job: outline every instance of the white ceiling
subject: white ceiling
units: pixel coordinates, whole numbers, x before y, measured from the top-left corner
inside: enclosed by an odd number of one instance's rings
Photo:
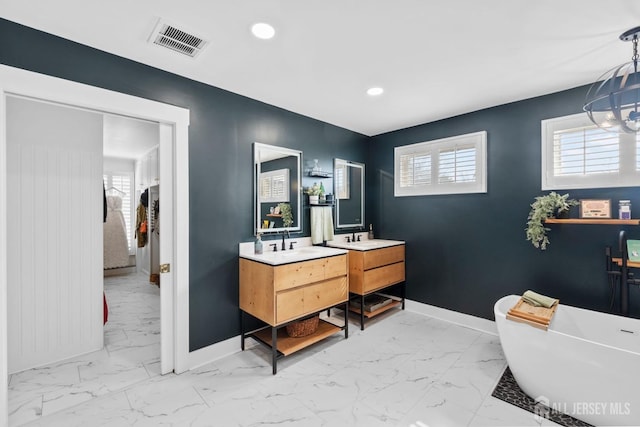
[[[374,135],[459,114],[591,83],[607,70],[632,59],[631,43],[619,41],[619,34],[640,24],[640,0],[448,0],[439,2],[422,0],[180,0],[111,0],[103,3],[83,0],[0,0],[1,17],[112,53],[368,135]],[[148,43],[148,37],[159,18],[210,41],[202,53],[194,59]],[[255,39],[249,29],[255,22],[269,22],[276,27],[276,38],[267,41]],[[364,94],[370,86],[384,86],[385,94],[374,99]]]
[[[139,159],[153,148],[159,144],[159,125],[158,123],[127,117],[109,114],[104,114],[103,119],[103,153],[104,157],[132,159]]]

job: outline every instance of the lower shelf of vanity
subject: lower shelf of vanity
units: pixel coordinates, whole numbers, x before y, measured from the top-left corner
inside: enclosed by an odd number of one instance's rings
[[[321,319],[320,319],[317,330],[312,334],[302,337],[289,337],[284,327],[277,330],[277,351],[286,356],[292,354],[343,330],[343,328]],[[269,346],[272,346],[272,327],[266,327],[249,335]]]
[[[367,318],[371,318],[384,312],[388,310],[402,305],[402,300],[393,300],[392,302],[382,307],[375,310],[371,311],[364,310],[364,316]],[[361,314],[360,308],[349,305],[349,311],[359,314]]]

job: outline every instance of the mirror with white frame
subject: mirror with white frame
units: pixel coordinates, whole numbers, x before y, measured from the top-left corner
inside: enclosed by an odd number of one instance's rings
[[[337,229],[364,227],[364,191],[365,165],[360,163],[335,158],[334,163],[334,172],[333,176],[334,180],[335,216],[336,216],[335,227]]]
[[[266,233],[284,231],[301,231],[301,165],[302,151],[264,144],[255,142],[254,147],[254,225],[255,233]],[[292,224],[287,226],[284,222],[286,218],[280,210],[289,206],[292,218]]]

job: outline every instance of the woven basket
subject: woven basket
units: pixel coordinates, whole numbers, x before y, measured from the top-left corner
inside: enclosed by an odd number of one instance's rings
[[[289,324],[286,327],[287,334],[291,337],[303,337],[312,334],[317,330],[319,322],[319,317],[317,314],[316,316],[300,321]]]

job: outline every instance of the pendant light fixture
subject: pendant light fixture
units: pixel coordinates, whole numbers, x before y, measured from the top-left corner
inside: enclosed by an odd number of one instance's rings
[[[633,52],[632,61],[616,67],[604,74],[592,85],[587,94],[583,109],[594,124],[603,129],[617,132],[621,130],[628,133],[635,133],[640,131],[640,76],[638,72],[638,39],[640,35],[640,27],[636,27],[620,34],[620,41],[631,41],[633,45]]]

